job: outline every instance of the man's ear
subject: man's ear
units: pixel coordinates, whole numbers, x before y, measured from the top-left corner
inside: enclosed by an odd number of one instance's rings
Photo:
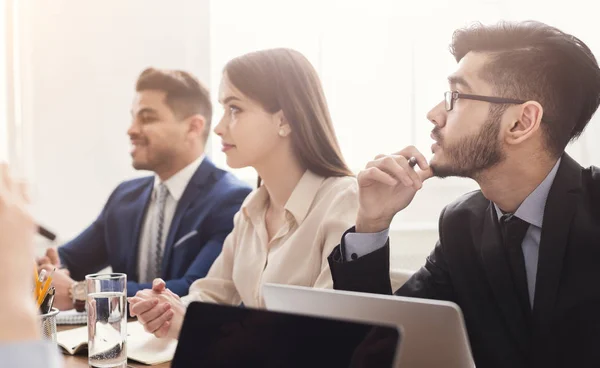
[[[509,123],[505,125],[505,139],[507,144],[515,145],[523,142],[530,138],[540,129],[543,113],[543,107],[537,101],[529,101],[521,105],[517,106],[513,109],[510,108],[506,118],[509,119]]]
[[[205,134],[206,120],[203,115],[197,114],[188,118],[188,124],[189,128],[188,129],[188,133],[197,136],[202,136]]]

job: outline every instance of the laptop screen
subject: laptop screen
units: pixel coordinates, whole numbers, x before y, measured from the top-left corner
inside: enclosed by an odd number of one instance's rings
[[[378,325],[324,318],[213,304],[194,302],[189,305],[182,328],[172,366],[176,368],[191,367],[345,367],[354,367],[387,368],[392,367],[400,341],[400,331],[394,326]]]

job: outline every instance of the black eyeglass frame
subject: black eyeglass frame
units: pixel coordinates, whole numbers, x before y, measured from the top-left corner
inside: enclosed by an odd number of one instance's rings
[[[459,99],[465,99],[482,101],[497,104],[522,104],[526,102],[525,100],[521,100],[517,99],[488,96],[469,94],[460,93],[456,91],[448,91],[444,93],[445,107],[447,111],[451,111],[454,106],[454,102]]]

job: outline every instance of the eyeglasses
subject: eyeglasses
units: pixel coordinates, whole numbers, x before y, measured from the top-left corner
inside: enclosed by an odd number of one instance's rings
[[[487,96],[460,93],[456,91],[448,91],[444,93],[445,101],[445,107],[447,111],[451,111],[454,106],[454,102],[459,99],[466,99],[482,101],[498,104],[522,104],[527,101],[522,100],[507,98]]]

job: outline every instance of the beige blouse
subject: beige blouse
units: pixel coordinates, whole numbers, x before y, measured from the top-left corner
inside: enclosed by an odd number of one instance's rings
[[[275,283],[324,288],[332,288],[332,280],[327,258],[346,230],[354,225],[358,208],[358,192],[356,179],[352,177],[339,177],[323,178],[307,170],[298,183],[285,206],[287,222],[269,243],[264,219],[269,195],[263,185],[247,197],[240,210],[234,217],[234,229],[225,240],[221,254],[215,261],[206,277],[196,281],[190,286],[189,295],[183,298],[186,305],[192,301],[200,301],[234,305],[242,304],[251,307],[264,307],[262,292],[262,285],[266,283]]]

